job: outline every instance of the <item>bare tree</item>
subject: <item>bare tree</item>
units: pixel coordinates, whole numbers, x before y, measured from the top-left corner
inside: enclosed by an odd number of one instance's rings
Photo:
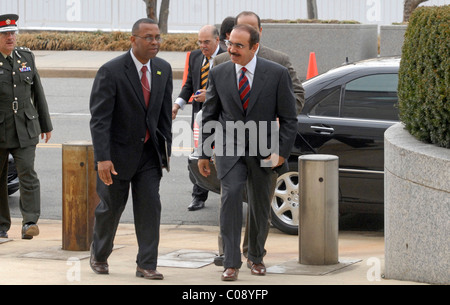
[[[162,0],[160,8],[159,21],[159,26],[161,33],[167,34],[168,32],[168,20],[169,10],[170,0]]]
[[[157,0],[142,0],[145,2],[146,6],[146,11],[147,17],[152,19],[156,21],[156,22],[158,21],[157,14]]]
[[[159,20],[157,16],[157,0],[142,0],[144,1],[146,5],[146,9],[147,17],[152,19],[159,23],[159,26],[161,33],[167,34],[168,30],[168,20],[169,10],[170,0],[162,0],[160,9],[159,18]]]
[[[427,1],[429,0],[405,0],[404,3],[404,13],[403,22],[408,22],[411,15],[414,10],[422,3]]]
[[[317,3],[316,0],[307,0],[307,7],[308,15],[308,19],[318,19]]]

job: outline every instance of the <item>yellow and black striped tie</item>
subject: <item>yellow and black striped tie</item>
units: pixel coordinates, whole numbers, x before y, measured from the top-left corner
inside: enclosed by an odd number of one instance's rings
[[[208,80],[208,76],[210,65],[209,60],[211,59],[209,58],[205,58],[205,62],[202,67],[201,70],[201,89],[206,89],[207,82]]]

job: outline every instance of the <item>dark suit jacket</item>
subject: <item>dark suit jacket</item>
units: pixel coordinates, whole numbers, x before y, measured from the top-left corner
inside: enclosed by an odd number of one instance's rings
[[[297,74],[292,65],[288,55],[279,51],[270,48],[262,45],[260,46],[257,56],[277,63],[287,68],[291,77],[293,85],[293,89],[296,97],[296,107],[297,115],[300,114],[305,102],[304,93],[304,89],[300,80],[297,75]],[[214,62],[214,67],[231,59],[228,52],[215,57]]]
[[[200,50],[192,51],[189,57],[188,73],[186,81],[180,93],[179,97],[183,98],[183,100],[188,101],[195,92],[200,89],[201,74],[201,70],[203,62],[205,57]],[[191,122],[192,128],[195,117],[195,114],[199,112],[202,108],[202,102],[192,101],[192,118]],[[219,48],[218,55],[224,52],[223,50]]]
[[[217,121],[221,125],[216,128],[215,150],[216,154],[216,165],[219,179],[225,176],[227,172],[231,169],[240,157],[239,155],[228,156],[226,152],[241,150],[239,146],[242,142],[237,139],[237,135],[234,131],[231,135],[227,135],[227,124],[235,124],[240,121],[248,127],[256,127],[256,134],[247,133],[244,140],[245,154],[262,159],[275,152],[287,159],[289,156],[294,142],[297,129],[297,122],[295,108],[295,98],[292,87],[292,82],[287,69],[280,65],[268,60],[258,57],[253,82],[251,89],[249,105],[246,112],[244,112],[237,88],[237,78],[234,64],[230,61],[213,68],[209,75],[209,84],[206,95],[206,101],[203,106],[202,123],[202,158],[209,158],[208,149],[210,141],[206,140],[211,136],[211,131],[207,123]],[[271,132],[271,122],[276,122],[278,117],[280,122],[278,148],[270,147],[271,139],[274,135]],[[260,149],[260,143],[255,144],[256,139],[268,141],[262,147],[272,149],[269,153]],[[219,139],[218,129],[222,130],[223,139]],[[254,152],[249,151],[252,147],[257,148]]]
[[[150,133],[150,141],[158,151],[159,144],[156,134],[157,129],[163,134],[167,141],[170,156],[170,149],[172,140],[171,125],[172,92],[173,88],[172,79],[172,70],[170,64],[164,60],[156,57],[151,60],[151,96],[148,109],[146,108],[138,72],[130,54],[132,50],[108,62],[99,69],[94,82],[90,100],[91,120],[90,124],[96,162],[110,160],[112,161],[118,174],[117,179],[130,179],[136,171],[143,149],[147,127]],[[159,152],[159,158],[162,163],[161,152]]]

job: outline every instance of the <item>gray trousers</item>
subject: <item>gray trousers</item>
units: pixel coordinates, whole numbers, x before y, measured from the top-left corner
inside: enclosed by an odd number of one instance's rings
[[[40,182],[34,168],[36,147],[37,146],[33,145],[24,148],[4,149],[0,149],[0,167],[1,171],[0,178],[0,230],[8,231],[10,229],[11,223],[10,213],[8,201],[7,178],[8,166],[8,156],[10,152],[13,155],[19,179],[19,186],[20,196],[19,207],[23,218],[22,223],[25,224],[29,222],[37,223],[40,216]]]
[[[265,253],[264,246],[267,238],[269,227],[270,205],[275,189],[277,174],[272,169],[261,167],[259,159],[255,157],[242,157],[226,175],[221,180],[221,188],[220,233],[222,238],[224,250],[224,268],[240,268],[241,264],[241,255],[240,248],[242,228],[242,200],[244,188],[247,185],[248,199],[248,222],[247,220],[248,231],[245,236],[248,237],[248,258],[255,263],[261,263]]]

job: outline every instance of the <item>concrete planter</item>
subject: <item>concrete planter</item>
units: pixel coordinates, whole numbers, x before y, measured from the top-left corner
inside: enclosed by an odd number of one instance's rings
[[[385,134],[385,277],[391,279],[414,281],[437,284],[450,284],[450,217],[450,150],[418,141],[405,130],[402,124],[396,124],[387,130]]]
[[[380,26],[380,56],[400,56],[402,53],[402,48],[407,27],[406,25],[396,25],[392,26]]]
[[[345,24],[263,24],[263,30],[261,40],[262,44],[269,47],[283,52],[289,55],[292,63],[300,79],[305,81],[307,73],[310,52],[316,52],[317,65],[319,73],[323,73],[334,67],[339,66],[345,62],[347,57],[350,62],[377,57],[378,53],[378,32],[377,25]]]

